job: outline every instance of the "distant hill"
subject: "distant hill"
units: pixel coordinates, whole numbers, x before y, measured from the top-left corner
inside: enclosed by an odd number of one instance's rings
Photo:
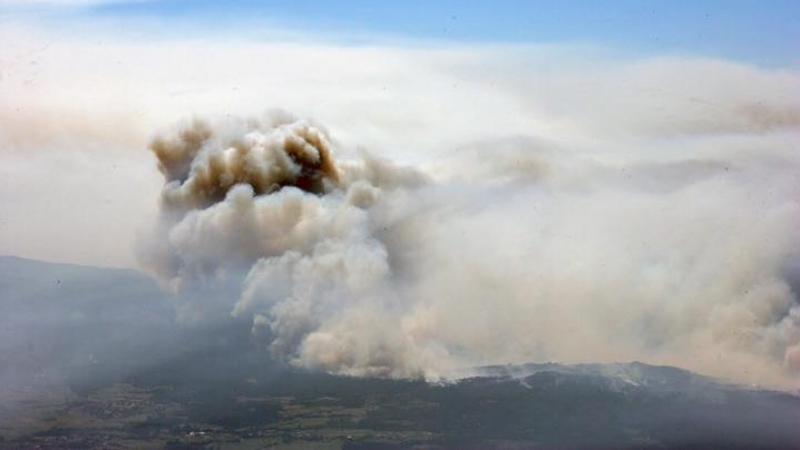
[[[174,319],[173,309],[157,285],[148,277],[133,270],[99,268],[39,262],[16,257],[0,256],[0,337],[0,360],[5,362],[0,368],[0,382],[7,386],[20,381],[28,382],[32,379],[45,383],[118,372],[155,358],[171,330]]]
[[[41,262],[12,256],[0,256],[0,305],[4,308],[13,308],[16,322],[23,318],[35,323],[44,319],[62,321],[98,320],[121,321],[145,320],[160,322],[171,321],[170,308],[165,307],[163,294],[151,278],[137,271],[128,269],[100,268],[67,264]]]

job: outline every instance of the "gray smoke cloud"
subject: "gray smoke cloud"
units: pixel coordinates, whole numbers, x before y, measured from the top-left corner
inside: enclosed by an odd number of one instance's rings
[[[407,167],[368,154],[337,148],[324,126],[273,111],[260,118],[189,120],[155,138],[150,145],[164,179],[158,222],[140,244],[140,262],[175,294],[184,321],[231,316],[252,321],[254,336],[267,341],[272,356],[298,366],[357,376],[441,378],[480,364],[554,360],[567,362],[639,360],[673,364],[735,380],[782,386],[793,385],[800,370],[800,307],[796,292],[800,276],[796,228],[800,217],[798,162],[786,137],[706,135],[683,142],[684,151],[660,160],[620,151],[618,158],[600,158],[558,143],[521,135],[475,142],[428,163]],[[758,123],[792,128],[794,113],[770,115],[761,107],[744,111]]]

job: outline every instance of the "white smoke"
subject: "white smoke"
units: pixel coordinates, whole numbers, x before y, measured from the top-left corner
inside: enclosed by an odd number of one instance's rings
[[[330,136],[321,126],[280,114],[268,114],[265,118],[187,122],[152,142],[166,181],[162,195],[160,222],[142,252],[144,264],[176,291],[223,284],[229,287],[201,308],[196,295],[179,296],[189,319],[221,312],[252,319],[254,334],[268,340],[272,355],[299,366],[352,375],[438,378],[472,365],[540,360],[581,361],[640,360],[671,363],[739,380],[786,385],[800,368],[800,308],[794,288],[798,278],[796,225],[799,221],[797,159],[786,154],[733,151],[718,157],[604,162],[548,141],[523,137],[477,142],[452,155],[418,167],[403,167],[364,154],[352,159],[336,159]],[[729,145],[713,138],[693,144],[719,149]]]

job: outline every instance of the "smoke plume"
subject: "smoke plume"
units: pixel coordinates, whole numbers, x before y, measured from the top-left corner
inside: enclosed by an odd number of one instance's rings
[[[795,292],[800,276],[796,234],[798,219],[796,160],[790,157],[739,151],[701,158],[599,160],[552,142],[521,136],[471,143],[449,156],[418,166],[403,166],[361,152],[344,159],[323,126],[282,113],[270,113],[259,119],[190,120],[155,138],[150,145],[164,179],[159,220],[141,246],[140,259],[175,295],[184,321],[209,320],[230,315],[252,321],[253,337],[265,340],[273,357],[299,366],[348,375],[438,378],[480,364],[553,360],[570,362],[639,360],[674,364],[736,380],[782,385],[792,383],[800,369],[800,306]]]

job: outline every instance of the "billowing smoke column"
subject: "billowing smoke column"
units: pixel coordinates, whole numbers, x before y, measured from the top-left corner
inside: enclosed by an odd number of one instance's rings
[[[406,376],[422,374],[423,363],[410,365],[403,354],[407,343],[388,310],[399,301],[393,288],[388,248],[378,237],[387,217],[377,216],[375,203],[395,190],[422,185],[426,177],[412,169],[396,167],[384,161],[365,159],[355,164],[333,162],[328,135],[319,127],[279,114],[272,114],[263,120],[229,121],[214,128],[204,121],[187,122],[172,135],[156,138],[151,145],[166,180],[161,199],[162,217],[155,234],[142,255],[146,265],[176,292],[190,291],[182,310],[192,319],[206,320],[210,310],[195,303],[212,302],[211,311],[253,317],[254,333],[266,327],[274,355],[301,364],[342,373]],[[244,272],[243,291],[235,293]]]
[[[736,380],[790,385],[800,368],[800,311],[795,290],[800,279],[796,235],[799,213],[796,162],[737,155],[726,158],[658,162],[633,160],[603,164],[549,143],[520,137],[475,144],[448,159],[419,168],[404,167],[366,155],[350,160],[335,159],[328,134],[320,126],[276,112],[259,119],[185,122],[150,144],[165,178],[159,222],[142,244],[141,261],[175,294],[185,321],[232,316],[252,320],[254,335],[267,340],[273,356],[299,366],[349,375],[438,378],[473,365],[549,360],[574,361],[621,361],[634,359],[674,364]]]

